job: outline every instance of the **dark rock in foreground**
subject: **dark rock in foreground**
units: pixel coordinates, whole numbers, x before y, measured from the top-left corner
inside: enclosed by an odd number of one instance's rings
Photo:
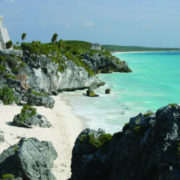
[[[19,143],[9,148],[3,152],[0,156],[0,177],[4,175],[5,174],[13,174],[15,177],[15,179],[22,180],[55,180],[55,178],[51,172],[52,171],[50,171],[53,165],[54,160],[57,158],[57,154],[55,150],[50,142],[40,141],[34,138],[30,138],[28,139],[22,138],[19,142]]]
[[[158,110],[155,114],[151,112],[147,112],[146,114],[139,114],[138,116],[131,118],[129,123],[125,125],[122,131],[114,134],[112,138],[105,141],[99,138],[103,132],[101,131],[95,132],[97,131],[86,130],[81,133],[77,139],[73,148],[72,165],[72,175],[71,180],[137,180],[180,180],[180,105],[171,104]],[[104,142],[106,143],[99,143]]]

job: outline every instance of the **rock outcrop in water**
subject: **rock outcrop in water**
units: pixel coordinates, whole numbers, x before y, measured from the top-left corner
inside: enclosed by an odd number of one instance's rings
[[[34,138],[27,139],[23,138],[19,141],[19,143],[9,148],[3,152],[0,156],[0,177],[3,177],[3,175],[12,174],[16,180],[54,180],[56,179],[51,172],[51,169],[53,165],[54,160],[57,158],[57,154],[51,143],[43,141],[41,142]]]
[[[126,124],[121,132],[116,133],[110,138],[105,141],[102,141],[101,135],[103,131],[84,130],[79,136],[76,141],[73,149],[72,160],[72,175],[71,180],[137,180],[180,180],[180,105],[172,104],[159,109],[156,113],[149,112],[145,114],[140,114],[137,116],[130,119],[129,123]]]

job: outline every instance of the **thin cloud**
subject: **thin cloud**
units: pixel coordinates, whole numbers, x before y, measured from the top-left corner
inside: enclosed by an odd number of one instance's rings
[[[88,22],[84,22],[83,25],[85,27],[94,27],[95,25],[95,23],[91,21],[86,21]]]
[[[3,0],[7,3],[14,3],[16,1],[14,0]]]

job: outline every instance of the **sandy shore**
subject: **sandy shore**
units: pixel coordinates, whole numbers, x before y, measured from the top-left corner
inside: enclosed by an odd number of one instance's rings
[[[47,108],[41,107],[37,107],[37,112],[47,117],[47,118],[52,124],[52,128],[42,128],[36,127],[32,129],[29,129],[11,126],[9,124],[13,119],[14,115],[18,114],[21,110],[21,107],[15,105],[7,106],[0,106],[0,128],[4,133],[5,138],[5,142],[1,144],[0,153],[7,148],[12,145],[18,142],[21,137],[35,137],[40,140],[51,141],[58,154],[58,157],[54,163],[54,166],[52,170],[53,173],[58,180],[66,180],[70,177],[71,173],[70,167],[71,161],[71,156],[72,150],[75,140],[78,135],[85,127],[85,126],[80,118],[72,113],[72,109],[67,102],[63,100],[63,96],[57,96],[52,98],[54,98],[56,103],[52,110]]]

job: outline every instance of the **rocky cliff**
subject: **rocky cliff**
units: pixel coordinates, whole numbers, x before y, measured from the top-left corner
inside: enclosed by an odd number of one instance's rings
[[[92,88],[96,88],[104,84],[104,83],[99,80],[95,74],[101,72],[105,73],[114,72],[131,72],[127,64],[114,57],[108,52],[104,50],[92,50],[89,46],[88,48],[83,44],[76,42],[76,44],[64,42],[65,43],[59,42],[56,44],[53,43],[43,44],[39,42],[34,42],[30,43],[22,43],[21,47],[17,47],[22,50],[8,50],[0,51],[0,89],[6,85],[11,88],[13,88],[16,98],[19,99],[19,102],[29,102],[29,105],[43,105],[52,108],[54,103],[53,100],[48,97],[48,95],[55,95],[61,91],[70,91],[79,89]],[[77,44],[81,44],[79,48],[77,48]]]
[[[150,112],[144,114],[140,114],[137,116],[130,119],[129,123],[126,124],[121,132],[115,133],[112,137],[101,130],[95,131],[88,129],[84,130],[79,136],[76,141],[73,149],[72,166],[72,175],[71,180],[137,180],[180,180],[180,105],[172,104],[159,109],[156,113]]]
[[[73,90],[87,88],[93,86],[91,85],[97,86],[101,85],[101,81],[95,76],[89,76],[88,72],[82,67],[81,66],[77,66],[72,60],[68,60],[65,56],[61,59],[64,63],[64,67],[65,67],[63,71],[59,71],[57,63],[51,60],[51,59],[44,55],[40,55],[38,56],[29,54],[27,51],[25,54],[24,52],[23,60],[28,66],[21,71],[22,74],[27,74],[28,78],[27,83],[28,83],[30,87],[37,89],[41,89],[45,91],[46,92],[61,91],[66,90]]]

